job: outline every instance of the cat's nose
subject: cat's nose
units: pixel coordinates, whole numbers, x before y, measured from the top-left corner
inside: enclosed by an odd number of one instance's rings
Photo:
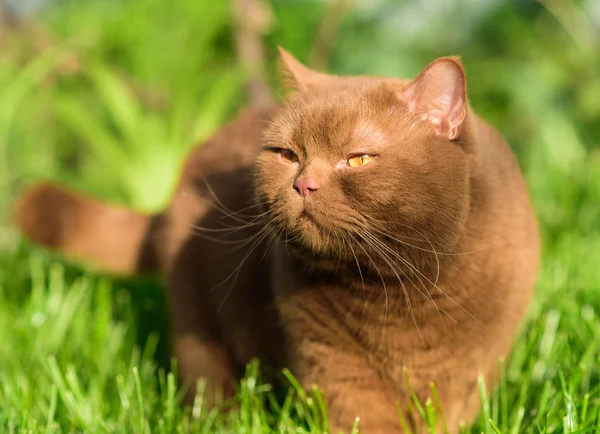
[[[304,198],[308,197],[311,193],[319,189],[319,185],[318,185],[317,181],[311,178],[302,178],[298,177],[295,181],[293,186],[296,191]]]

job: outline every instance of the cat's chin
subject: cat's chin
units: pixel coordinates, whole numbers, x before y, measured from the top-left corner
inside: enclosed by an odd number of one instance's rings
[[[291,241],[292,246],[303,251],[318,253],[322,251],[322,247],[326,244],[323,234],[323,228],[314,218],[306,216],[302,216],[297,221],[294,228],[295,235]]]

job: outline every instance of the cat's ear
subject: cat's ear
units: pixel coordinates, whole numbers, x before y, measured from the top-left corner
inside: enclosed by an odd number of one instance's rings
[[[312,88],[321,86],[325,86],[332,76],[312,70],[301,63],[285,50],[282,47],[278,46],[280,57],[280,69],[283,80],[286,87],[296,89],[302,91],[306,91]]]
[[[433,123],[438,134],[452,140],[459,136],[461,126],[466,116],[467,105],[466,78],[463,66],[458,57],[443,57],[432,62],[420,73],[418,77],[408,84],[406,88],[401,91],[399,96],[408,106],[410,111],[425,120]]]

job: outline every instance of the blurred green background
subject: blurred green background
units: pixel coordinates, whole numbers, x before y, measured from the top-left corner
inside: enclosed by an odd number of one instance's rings
[[[598,361],[600,333],[600,211],[600,0],[456,0],[397,1],[389,0],[274,0],[261,3],[262,9],[239,15],[241,1],[191,0],[3,0],[0,39],[0,332],[7,337],[0,350],[0,423],[18,429],[112,429],[130,423],[132,431],[183,429],[194,414],[169,407],[177,395],[168,368],[156,377],[157,364],[166,367],[167,341],[161,289],[155,282],[117,281],[66,265],[63,261],[23,243],[10,224],[10,208],[19,190],[40,179],[52,179],[95,196],[146,211],[157,211],[167,203],[186,152],[229,120],[247,100],[244,84],[249,77],[235,48],[240,25],[252,20],[264,45],[266,79],[277,92],[276,45],[283,46],[301,60],[340,74],[367,74],[412,77],[437,56],[460,54],[467,72],[470,102],[476,111],[500,130],[517,154],[528,183],[543,234],[544,252],[536,299],[501,388],[483,408],[482,431],[574,432],[599,425]],[[246,388],[255,403],[242,409],[253,417],[219,422],[202,420],[201,429],[251,431],[263,396]],[[256,427],[278,426],[281,432],[314,426],[301,421],[313,410],[297,410],[290,422],[264,411]],[[126,399],[139,402],[138,383],[148,400],[137,408]],[[314,48],[322,37],[332,51]],[[151,336],[151,347],[144,356],[140,351]]]

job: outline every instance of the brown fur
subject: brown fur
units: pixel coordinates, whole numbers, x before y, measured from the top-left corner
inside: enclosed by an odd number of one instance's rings
[[[180,184],[166,212],[152,219],[105,206],[54,187],[39,187],[26,194],[18,206],[17,221],[25,233],[40,243],[120,272],[132,270],[135,264],[154,263],[166,279],[172,314],[175,348],[185,378],[207,377],[215,392],[224,389],[229,395],[245,364],[255,356],[277,369],[288,365],[306,388],[317,383],[325,392],[333,428],[349,429],[357,415],[366,433],[388,433],[401,431],[395,405],[409,401],[404,368],[419,398],[427,397],[431,380],[436,383],[450,430],[456,433],[460,419],[469,422],[478,410],[476,376],[482,373],[490,386],[495,382],[497,357],[509,354],[514,335],[530,301],[538,264],[538,232],[525,184],[509,148],[495,130],[476,116],[467,103],[465,75],[457,58],[440,58],[413,80],[364,77],[335,77],[311,71],[282,51],[283,62],[297,90],[282,107],[247,110],[191,154],[186,163]],[[370,164],[355,169],[344,166],[345,158],[353,153],[378,155]],[[299,179],[309,179],[319,187],[303,200],[292,185]],[[287,164],[279,157],[279,148],[291,149],[299,161]],[[414,420],[417,432],[424,428]]]

